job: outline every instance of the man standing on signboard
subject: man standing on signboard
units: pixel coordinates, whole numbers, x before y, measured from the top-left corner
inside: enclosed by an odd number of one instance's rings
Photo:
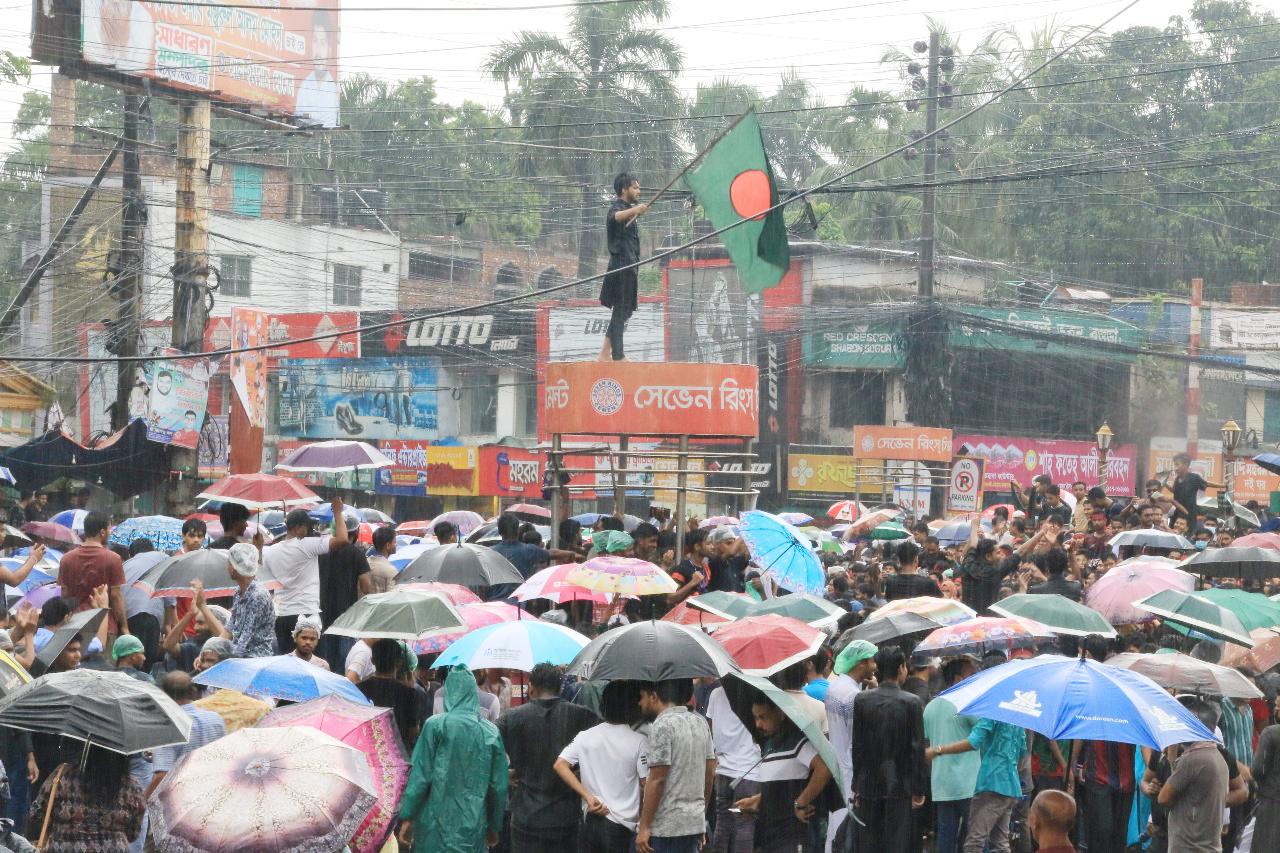
[[[613,181],[616,197],[607,214],[606,231],[610,259],[600,294],[600,303],[613,310],[599,358],[600,361],[624,361],[624,348],[623,337],[626,324],[636,309],[638,302],[638,274],[633,265],[640,261],[640,240],[636,219],[650,208],[647,204],[639,203],[641,190],[638,179],[623,171]]]

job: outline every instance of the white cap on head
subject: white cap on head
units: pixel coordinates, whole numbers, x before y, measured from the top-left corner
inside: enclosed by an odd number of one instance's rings
[[[231,547],[229,554],[232,569],[240,576],[248,578],[254,578],[259,570],[260,559],[258,551],[254,545],[245,543],[237,543]]]

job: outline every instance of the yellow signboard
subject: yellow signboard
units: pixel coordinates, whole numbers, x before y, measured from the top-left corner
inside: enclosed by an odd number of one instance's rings
[[[857,492],[858,470],[858,460],[851,456],[841,455],[800,453],[792,451],[787,472],[788,490],[792,492],[810,492],[852,495]]]

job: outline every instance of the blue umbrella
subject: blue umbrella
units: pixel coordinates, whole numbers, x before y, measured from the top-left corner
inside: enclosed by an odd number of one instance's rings
[[[1280,454],[1274,453],[1262,453],[1255,456],[1252,461],[1261,468],[1275,474],[1280,474]]]
[[[436,661],[436,667],[447,667],[461,663],[471,669],[510,668],[528,672],[538,663],[546,662],[558,665],[568,665],[588,643],[588,638],[577,632],[561,626],[532,619],[523,619],[485,626],[469,633],[450,645]]]
[[[16,587],[24,594],[39,586],[53,582],[56,578],[38,568],[33,568],[26,579]],[[13,558],[0,559],[0,564],[11,571],[17,572],[25,563],[25,559]]]
[[[146,538],[160,551],[171,552],[180,550],[183,544],[181,531],[184,523],[181,519],[158,515],[126,519],[112,529],[108,538],[108,544],[126,548],[138,539]]]
[[[968,540],[971,530],[971,521],[951,521],[940,528],[933,534],[938,540],[943,547],[964,543]]]
[[[818,556],[812,549],[807,536],[778,516],[763,511],[753,510],[742,514],[741,534],[754,560],[762,569],[772,571],[779,585],[794,592],[807,592],[820,597],[824,594],[826,581],[825,572]]]
[[[59,563],[66,552],[50,547],[46,547],[45,552],[45,560],[52,560]],[[30,553],[30,547],[24,547],[13,551],[14,556],[28,557]]]
[[[591,527],[600,519],[607,516],[606,514],[589,512],[570,517],[584,527]]]
[[[1156,683],[1142,674],[1085,660],[1044,654],[1035,658],[1011,661],[975,675],[942,693],[964,715],[988,718],[1030,729],[1052,739],[1101,740],[1135,744],[1161,750],[1178,743],[1215,740],[1214,734]]]
[[[811,524],[814,520],[813,516],[797,511],[779,513],[777,517],[787,523],[797,527],[803,526]]]
[[[267,657],[235,658],[222,661],[192,679],[202,685],[238,691],[252,696],[280,699],[295,702],[303,702],[323,696],[335,694],[362,705],[372,704],[347,677],[324,670],[291,654]]]
[[[84,520],[89,511],[82,509],[67,509],[56,514],[48,520],[52,523],[59,524],[73,530],[75,533],[83,535],[84,529]]]

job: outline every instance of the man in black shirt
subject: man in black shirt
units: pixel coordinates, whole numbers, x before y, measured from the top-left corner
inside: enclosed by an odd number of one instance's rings
[[[1039,557],[1040,568],[1045,572],[1047,578],[1045,582],[1031,586],[1027,591],[1031,594],[1056,594],[1061,595],[1073,601],[1079,602],[1082,594],[1082,584],[1066,578],[1069,559],[1065,550],[1055,546]]]
[[[636,309],[638,302],[638,271],[632,266],[640,260],[640,240],[636,219],[649,209],[647,204],[639,203],[640,187],[638,179],[624,171],[615,177],[613,184],[616,196],[607,214],[606,231],[610,259],[600,294],[600,304],[613,309],[599,361],[624,360],[624,346],[623,337],[626,324]]]
[[[361,682],[356,686],[374,706],[392,709],[395,721],[407,749],[412,752],[422,721],[426,718],[425,695],[399,680],[398,673],[404,661],[404,654],[398,641],[383,638],[376,640],[370,650],[375,673]]]
[[[361,598],[372,591],[372,580],[364,546],[349,542],[339,548],[322,555],[318,559],[320,582],[320,604],[323,623],[326,629]],[[320,656],[328,661],[333,672],[345,672],[346,656],[354,642],[351,638],[332,635],[326,632],[322,635],[318,649]],[[354,530],[357,525],[352,525],[352,517],[347,517],[348,529]]]
[[[884,584],[884,597],[886,601],[924,596],[940,597],[941,593],[937,583],[928,576],[920,574],[920,549],[912,540],[905,540],[897,545],[896,554],[898,561],[898,572],[886,577]]]
[[[1199,493],[1207,488],[1223,489],[1223,485],[1210,483],[1198,474],[1190,471],[1191,457],[1185,453],[1180,453],[1174,456],[1174,469],[1172,482],[1166,484],[1172,491],[1175,504],[1174,518],[1182,517],[1187,519],[1189,526],[1195,523]]]
[[[235,544],[242,541],[247,528],[249,513],[248,508],[242,505],[233,503],[224,503],[219,509],[219,520],[223,530],[223,535],[212,542],[209,547],[213,549],[228,550]]]
[[[743,592],[744,588],[743,576],[750,561],[750,554],[744,541],[731,527],[721,526],[713,529],[707,537],[707,541],[714,553],[708,561],[707,566],[710,571],[710,577],[707,582],[707,591]]]

